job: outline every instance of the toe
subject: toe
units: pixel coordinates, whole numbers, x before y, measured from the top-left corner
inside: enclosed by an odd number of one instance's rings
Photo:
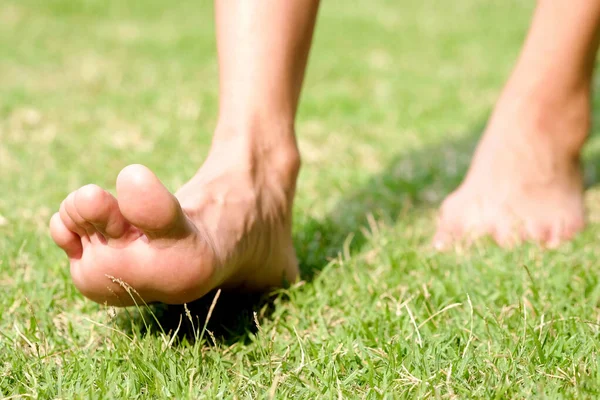
[[[572,239],[577,233],[583,229],[584,225],[584,217],[580,217],[570,220],[565,218],[558,221],[549,231],[548,239],[545,245],[549,248],[555,248],[559,246],[562,242]]]
[[[433,241],[433,247],[438,251],[447,251],[451,246],[453,239],[448,231],[438,229],[434,236]]]
[[[544,245],[550,241],[551,241],[551,227],[544,221],[537,219],[532,219],[525,222],[521,230],[521,239],[524,241],[529,241],[534,242],[538,244]]]
[[[444,220],[440,219],[440,222],[438,223],[438,227],[433,239],[433,245],[436,250],[441,251],[447,251],[461,238],[463,234],[463,230],[461,225],[457,223],[452,221]]]
[[[75,199],[76,191],[71,193],[70,193],[61,205],[61,209],[64,208],[64,211],[75,225],[74,231],[82,237],[92,235],[96,231],[92,224],[85,220],[79,213],[75,205]]]
[[[122,170],[117,179],[118,205],[124,217],[132,224],[143,231],[149,239],[188,235],[190,231],[189,224],[178,201],[149,169],[141,165],[130,165]]]
[[[462,213],[460,213],[456,206],[456,194],[451,194],[442,204],[440,208],[437,224],[437,229],[433,239],[433,245],[436,250],[441,251],[448,251],[456,242],[456,241],[461,239],[464,234],[464,221],[462,221]]]
[[[515,246],[520,242],[520,236],[515,230],[514,224],[508,220],[500,220],[494,227],[491,233],[492,237],[498,246],[507,249],[513,248]]]
[[[128,230],[130,225],[120,212],[117,200],[109,193],[96,185],[86,185],[78,190],[74,196],[74,205],[77,212],[83,219],[95,227],[104,236],[110,238],[121,238]]]
[[[82,246],[80,238],[77,234],[68,228],[63,221],[59,213],[55,213],[50,220],[50,229],[51,235],[56,244],[65,251],[69,258],[80,258],[82,253]]]
[[[67,211],[67,198],[61,204],[59,210],[59,214],[64,225],[71,231],[83,238],[88,235],[83,228],[77,224],[75,222]]]

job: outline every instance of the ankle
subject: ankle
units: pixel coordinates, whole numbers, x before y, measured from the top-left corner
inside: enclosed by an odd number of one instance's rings
[[[248,171],[256,178],[270,180],[290,186],[295,186],[301,163],[300,155],[295,136],[293,122],[272,120],[265,120],[256,118],[250,122],[227,121],[218,123],[212,142],[209,158],[217,164],[231,162]]]
[[[559,153],[565,153],[573,157],[578,156],[589,134],[591,123],[591,99],[589,87],[583,86],[576,90],[564,91],[559,87],[551,85],[540,85],[530,86],[509,85],[505,90],[496,108],[493,118],[499,120],[514,119],[524,124],[518,129],[508,129],[507,133],[520,135],[524,133],[553,144],[552,148]]]

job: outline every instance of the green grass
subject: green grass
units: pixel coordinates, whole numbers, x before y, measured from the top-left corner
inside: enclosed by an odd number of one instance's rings
[[[597,165],[600,159],[600,139],[593,136],[585,153],[591,226],[571,243],[545,253],[531,244],[507,252],[484,240],[468,251],[439,255],[429,248],[438,202],[457,185],[467,168],[471,151],[515,59],[534,5],[523,1],[444,0],[368,1],[325,0],[321,12],[297,125],[304,160],[295,211],[295,238],[305,280],[263,299],[220,297],[205,330],[205,320],[214,295],[186,310],[176,307],[111,310],[84,300],[70,283],[67,260],[48,236],[47,221],[64,196],[81,185],[94,182],[113,190],[116,173],[128,163],[146,163],[174,190],[203,163],[215,123],[217,88],[212,9],[207,2],[142,0],[2,0],[0,12],[0,395],[15,398],[270,398],[385,398],[426,396],[441,398],[595,398],[600,395],[600,287],[598,273],[600,214]]]

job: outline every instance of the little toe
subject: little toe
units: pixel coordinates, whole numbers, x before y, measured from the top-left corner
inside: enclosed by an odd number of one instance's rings
[[[584,225],[584,221],[583,217],[572,220],[568,220],[564,219],[560,220],[549,229],[549,236],[546,245],[549,248],[557,248],[560,244],[573,238],[577,233],[583,229]]]
[[[66,226],[59,213],[55,213],[50,220],[50,229],[51,235],[55,243],[62,249],[63,249],[69,258],[80,258],[82,254],[82,246],[80,237]]]
[[[76,191],[73,202],[78,215],[90,224],[101,233],[104,237],[111,238],[120,238],[129,230],[130,225],[126,219],[122,215],[116,198],[106,191],[98,186],[90,184],[83,187]]]

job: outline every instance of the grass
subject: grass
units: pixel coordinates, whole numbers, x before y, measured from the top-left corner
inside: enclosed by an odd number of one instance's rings
[[[67,261],[48,236],[47,221],[66,193],[92,181],[113,190],[116,173],[128,163],[146,163],[173,190],[183,183],[204,160],[215,122],[217,87],[212,10],[207,2],[64,0],[3,0],[0,4],[0,340],[0,395],[11,398],[415,398],[596,398],[600,393],[598,243],[600,214],[597,166],[600,158],[600,139],[593,135],[585,154],[590,226],[572,242],[548,252],[529,244],[507,252],[484,240],[467,251],[439,255],[429,248],[438,202],[457,185],[467,168],[471,151],[515,59],[534,3],[511,0],[501,2],[424,0],[355,2],[325,1],[322,8],[297,125],[304,160],[295,211],[295,240],[305,278],[298,284],[259,299],[220,295],[205,325],[215,294],[185,310],[179,306],[113,310],[82,299],[70,282]]]

